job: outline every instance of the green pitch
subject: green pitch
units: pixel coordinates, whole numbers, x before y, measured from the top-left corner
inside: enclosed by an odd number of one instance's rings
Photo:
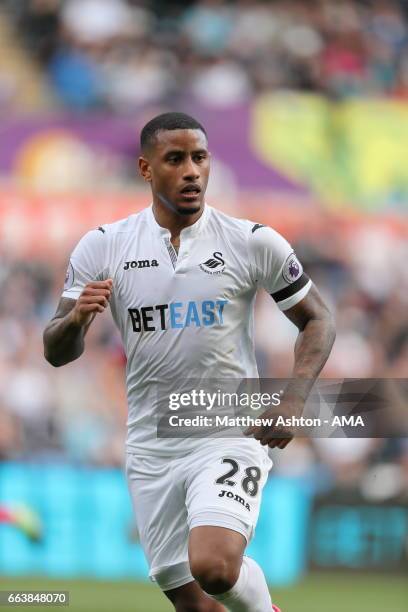
[[[346,574],[311,574],[297,585],[287,589],[273,589],[273,599],[282,608],[282,612],[374,612],[408,612],[408,582],[404,576],[398,576]],[[26,610],[33,609],[39,611],[54,610],[75,612],[171,612],[173,609],[158,589],[151,585],[129,582],[111,582],[48,580],[41,578],[12,578],[0,577],[0,590],[68,590],[70,594],[70,607],[41,606],[17,608]],[[1,606],[5,611],[13,608]]]

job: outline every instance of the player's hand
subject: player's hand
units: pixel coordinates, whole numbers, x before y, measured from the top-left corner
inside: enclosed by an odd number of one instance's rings
[[[288,427],[281,425],[265,425],[263,426],[253,426],[244,431],[244,435],[253,437],[260,442],[261,445],[267,445],[271,448],[275,448],[284,449],[290,442],[294,438],[295,432],[293,428]],[[275,424],[279,416],[285,419],[301,416],[304,408],[305,401],[300,397],[291,397],[283,398],[279,406],[267,410],[258,418],[263,419],[274,419]]]
[[[83,290],[74,307],[70,313],[71,321],[78,326],[86,326],[91,323],[97,313],[102,313],[108,305],[111,295],[113,282],[111,278],[105,281],[96,281],[88,283]]]

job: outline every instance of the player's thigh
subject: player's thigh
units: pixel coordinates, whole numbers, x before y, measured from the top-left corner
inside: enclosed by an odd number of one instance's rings
[[[149,577],[164,590],[176,588],[193,580],[189,569],[187,544],[188,538],[187,513],[185,506],[185,494],[181,483],[177,476],[177,471],[171,461],[162,458],[142,457],[128,454],[126,465],[127,480],[135,515],[141,545],[145,553],[149,566]]]
[[[206,591],[212,593],[211,586],[219,585],[219,593],[230,589],[236,582],[239,576],[243,555],[248,542],[243,534],[233,529],[231,523],[231,528],[227,528],[209,525],[194,527],[190,530],[189,539],[189,561],[192,574]],[[245,525],[241,521],[240,528],[245,530]]]
[[[243,554],[247,545],[247,540],[242,534],[232,529],[208,525],[191,528],[189,535],[189,554],[190,562],[194,555],[209,556],[215,563],[217,559],[225,559],[232,562],[237,560],[241,563]]]
[[[188,468],[188,476],[186,480],[186,503],[188,515],[189,529],[202,526],[215,526],[238,532],[249,542],[253,535],[259,514],[262,492],[272,464],[265,449],[255,440],[244,439],[224,440],[217,441],[212,440],[203,451],[192,456]]]

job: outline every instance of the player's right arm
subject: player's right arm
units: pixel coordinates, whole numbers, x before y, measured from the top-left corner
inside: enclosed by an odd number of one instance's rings
[[[56,367],[64,365],[78,358],[84,352],[84,339],[89,327],[97,313],[103,312],[108,305],[112,288],[112,280],[108,279],[104,281],[95,281],[87,284],[77,300],[65,297],[61,298],[55,315],[46,327],[43,336],[45,358],[52,365]]]
[[[101,226],[96,230],[92,230],[86,233],[72,252],[67,271],[63,293],[55,315],[48,324],[43,335],[45,359],[51,364],[57,367],[75,360],[83,353],[85,336],[89,327],[97,313],[103,312],[108,305],[112,290],[112,282],[107,261],[108,242],[107,237],[107,228]]]

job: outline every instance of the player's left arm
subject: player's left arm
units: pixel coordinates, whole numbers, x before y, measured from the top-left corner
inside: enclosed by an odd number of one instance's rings
[[[280,309],[299,330],[294,352],[294,366],[290,380],[281,399],[279,408],[268,409],[261,417],[272,417],[276,420],[278,413],[285,418],[301,416],[308,396],[316,380],[328,358],[335,338],[335,328],[333,316],[320,295],[317,289],[304,271],[291,246],[280,234],[270,228],[257,224],[250,231],[248,244],[253,276],[258,286],[262,286],[272,297]],[[245,433],[252,435],[265,446],[284,448],[294,436],[290,430],[268,426],[250,427]]]
[[[320,295],[313,283],[306,296],[300,302],[283,312],[288,319],[297,326],[299,332],[295,345],[294,365],[292,375],[283,395],[279,408],[264,412],[263,417],[267,417],[281,415],[285,417],[301,417],[305,403],[315,382],[330,354],[336,335],[333,316]],[[294,438],[290,429],[267,427],[253,427],[247,430],[246,434],[251,435],[263,445],[267,445],[272,448],[276,447],[282,449]]]
[[[316,287],[312,285],[306,296],[294,306],[283,312],[291,322],[295,324],[299,331],[295,346],[294,365],[291,380],[284,395],[291,397],[294,404],[298,402],[300,413],[315,381],[320,373],[330,354],[336,336],[334,317],[324,302]],[[293,405],[294,411],[298,407]]]

